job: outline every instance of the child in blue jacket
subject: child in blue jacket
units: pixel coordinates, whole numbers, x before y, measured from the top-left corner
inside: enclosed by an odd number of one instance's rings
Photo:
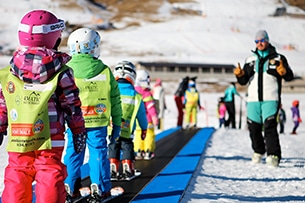
[[[147,128],[148,124],[146,116],[146,112],[142,97],[139,93],[135,90],[134,85],[136,77],[136,68],[131,62],[127,61],[122,61],[115,66],[114,71],[114,76],[118,83],[121,95],[122,113],[122,120],[121,133],[119,138],[109,144],[109,156],[111,172],[111,180],[117,180],[121,175],[118,171],[119,166],[120,162],[120,155],[122,150],[122,178],[126,180],[132,180],[135,176],[135,172],[134,163],[135,159],[134,150],[134,142],[133,144],[134,133],[136,126],[136,120],[137,120],[142,130],[141,139],[144,140],[146,136]]]

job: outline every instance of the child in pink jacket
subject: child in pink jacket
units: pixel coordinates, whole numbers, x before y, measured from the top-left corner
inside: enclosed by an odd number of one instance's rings
[[[157,109],[156,109],[153,96],[151,92],[150,83],[150,77],[148,72],[144,70],[138,70],[137,72],[136,83],[135,87],[136,91],[142,95],[143,100],[146,110],[146,116],[148,121],[148,125],[147,132],[145,140],[141,140],[141,130],[139,129],[136,130],[134,141],[134,149],[136,153],[136,159],[140,159],[144,158],[145,160],[149,160],[153,158],[154,157],[155,145],[155,134],[154,130],[155,126],[158,126],[158,118]]]
[[[3,203],[11,203],[32,202],[33,196],[33,189],[32,182],[36,182],[35,190],[36,202],[61,203],[66,203],[66,193],[64,185],[64,181],[67,175],[66,166],[61,162],[65,143],[64,133],[66,129],[65,124],[71,129],[73,140],[72,150],[79,154],[85,149],[87,136],[81,109],[81,101],[79,97],[79,90],[75,83],[72,70],[65,64],[72,58],[67,54],[57,50],[61,40],[61,34],[66,24],[50,12],[45,10],[31,10],[21,19],[18,29],[18,37],[20,45],[14,53],[9,66],[0,69],[0,138],[7,134],[8,164],[5,169],[4,176],[4,188],[1,199]]]
[[[224,98],[222,96],[220,99],[219,97],[218,104],[218,112],[219,124],[219,128],[221,128],[225,123],[226,110],[227,110],[224,102]]]

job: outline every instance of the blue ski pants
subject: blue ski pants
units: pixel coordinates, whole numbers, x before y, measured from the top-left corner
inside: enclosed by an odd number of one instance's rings
[[[87,128],[87,145],[89,153],[89,158],[88,162],[90,170],[89,172],[91,183],[96,183],[99,187],[103,194],[111,190],[110,169],[110,165],[107,152],[108,151],[107,142],[107,127],[99,127],[97,128]],[[69,185],[72,192],[76,193],[76,191],[73,191],[76,180],[81,177],[80,169],[84,162],[85,150],[78,155],[74,150],[72,135],[72,133],[70,129],[67,130],[68,141],[67,142],[66,153],[64,157],[64,163],[67,167],[67,171],[68,175],[66,179],[65,178],[65,183]]]

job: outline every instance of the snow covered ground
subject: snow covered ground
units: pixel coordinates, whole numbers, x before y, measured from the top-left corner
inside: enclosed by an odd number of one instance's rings
[[[242,63],[254,47],[254,34],[259,29],[266,29],[269,33],[271,43],[277,47],[278,51],[286,56],[292,68],[297,75],[304,76],[305,52],[305,19],[286,17],[271,17],[277,7],[281,7],[277,0],[198,0],[196,6],[202,12],[203,16],[183,16],[158,23],[149,23],[145,22],[139,27],[130,27],[123,30],[101,31],[103,41],[101,54],[103,61],[111,66],[124,59],[135,61],[141,60],[152,61],[217,63]],[[211,139],[181,202],[305,202],[305,147],[305,128],[302,122],[299,128],[297,136],[289,135],[293,124],[291,118],[290,106],[294,99],[300,100],[301,115],[305,115],[305,95],[298,93],[286,93],[282,96],[283,106],[287,114],[286,135],[280,135],[283,157],[279,168],[269,168],[265,164],[251,165],[250,160],[252,153],[249,136],[245,123],[245,104],[243,100],[243,124],[241,130],[223,129],[217,130]],[[85,21],[93,17],[86,14],[59,8],[55,2],[50,0],[12,0],[0,2],[0,10],[1,14],[0,23],[0,46],[6,49],[16,47],[18,42],[16,30],[20,19],[28,10],[42,8],[51,10],[60,18],[71,21]],[[218,126],[218,121],[216,115],[217,100],[223,93],[209,93],[201,92],[201,100],[206,110],[199,112],[199,127]],[[176,123],[177,113],[173,98],[174,88],[167,91],[166,101],[168,108],[165,117],[165,128],[175,127]],[[3,189],[3,174],[7,161],[7,155],[5,149],[6,139],[0,150],[2,160],[0,164],[0,193]],[[166,1],[160,11],[160,15],[167,16],[172,6]],[[10,57],[0,56],[0,67],[8,64]],[[302,13],[304,12],[290,7],[289,11]],[[175,87],[179,84],[168,84],[163,85],[170,87]],[[239,110],[239,98],[236,102],[237,113]]]
[[[250,139],[246,130],[228,130],[222,129],[215,132],[197,168],[181,202],[269,202],[305,202],[304,194],[305,174],[304,166],[305,162],[305,152],[304,148],[305,134],[301,127],[297,136],[293,136],[288,133],[280,136],[283,158],[278,168],[272,168],[263,164],[252,164],[251,159],[252,153]],[[286,132],[290,132],[291,128],[290,125],[286,125]]]

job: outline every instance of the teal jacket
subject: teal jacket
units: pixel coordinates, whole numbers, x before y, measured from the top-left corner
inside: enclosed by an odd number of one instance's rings
[[[239,96],[241,95],[237,92],[237,91],[234,85],[231,84],[225,91],[224,100],[226,102],[233,102],[234,100],[234,96],[235,94]]]

